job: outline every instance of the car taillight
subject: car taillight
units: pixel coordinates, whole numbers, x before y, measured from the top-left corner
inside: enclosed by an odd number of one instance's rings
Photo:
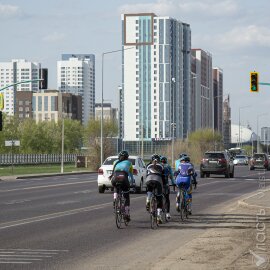
[[[267,166],[268,166],[268,162],[269,161],[265,160],[264,165]]]
[[[138,175],[138,173],[137,169],[133,169],[133,175]]]
[[[101,168],[98,169],[98,174],[101,175],[103,175],[103,169]]]
[[[208,162],[208,159],[204,158],[202,159],[202,163],[204,163]]]
[[[227,162],[227,160],[223,158],[219,159],[218,158],[219,163],[226,164]]]

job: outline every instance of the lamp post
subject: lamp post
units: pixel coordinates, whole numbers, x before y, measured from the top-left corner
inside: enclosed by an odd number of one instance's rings
[[[103,100],[104,80],[104,56],[108,54],[111,54],[121,52],[125,50],[127,50],[135,48],[136,47],[129,47],[131,48],[127,48],[123,49],[123,48],[118,50],[114,50],[105,52],[102,53],[102,75],[101,92],[101,130],[100,147],[101,151],[100,162],[102,166],[104,156],[103,143],[103,106],[104,98]]]
[[[258,144],[260,143],[259,140],[260,140],[259,137],[260,139],[259,134],[259,118],[262,116],[264,116],[268,114],[269,113],[264,113],[257,115],[257,153],[259,153],[260,148],[259,150],[260,145]]]
[[[252,106],[248,105],[246,106],[239,107],[239,131],[238,136],[239,136],[238,140],[239,144],[239,148],[241,148],[241,138],[240,125],[241,125],[240,118],[241,120],[240,115],[241,109],[247,108]]]

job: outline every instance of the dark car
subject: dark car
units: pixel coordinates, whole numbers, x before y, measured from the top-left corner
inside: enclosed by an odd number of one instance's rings
[[[200,174],[201,178],[208,177],[212,174],[224,174],[226,178],[233,178],[234,176],[234,165],[232,160],[229,155],[226,151],[209,151],[205,153],[200,166]]]
[[[249,166],[250,170],[255,170],[253,169],[258,168],[270,170],[270,162],[267,154],[263,153],[258,153],[254,154],[252,158],[251,158],[249,162]]]

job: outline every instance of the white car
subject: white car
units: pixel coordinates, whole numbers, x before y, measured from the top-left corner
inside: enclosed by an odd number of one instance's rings
[[[233,161],[234,165],[248,165],[248,157],[244,155],[237,155],[235,156]]]
[[[118,156],[110,156],[105,160],[100,168],[99,167],[98,174],[98,187],[99,193],[103,193],[107,189],[113,189],[110,179],[108,177],[112,174],[113,166],[113,162],[118,159]],[[136,193],[140,193],[145,186],[146,172],[146,167],[144,161],[138,156],[129,156],[128,160],[132,163],[133,167],[133,174],[135,181]]]

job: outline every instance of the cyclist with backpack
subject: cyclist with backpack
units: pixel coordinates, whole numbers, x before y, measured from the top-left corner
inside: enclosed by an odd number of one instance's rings
[[[170,192],[169,179],[171,180],[171,184],[175,184],[174,183],[173,171],[171,167],[168,163],[167,157],[163,156],[161,158],[161,164],[162,164],[164,168],[164,172],[165,178],[163,189],[164,190],[164,194],[167,206],[167,210],[166,217],[168,220],[171,218],[170,211],[170,197],[169,199]]]
[[[155,154],[151,156],[151,161],[147,166],[147,171],[146,182],[145,180],[147,191],[146,206],[146,210],[149,211],[150,207],[150,201],[154,188],[158,189],[157,190],[157,219],[158,223],[162,223],[162,218],[161,216],[163,204],[163,197],[162,199],[163,193],[164,173],[164,168],[162,164],[160,164],[160,156],[156,154]]]
[[[129,192],[130,188],[130,184],[134,183],[133,171],[133,167],[131,162],[128,159],[129,155],[127,151],[123,150],[118,155],[118,160],[115,160],[113,164],[113,170],[111,178],[112,178],[111,181],[114,188],[114,194],[113,196],[114,200],[114,204],[115,206],[115,201],[117,197],[117,188],[116,186],[120,184],[123,191],[124,191],[125,205],[125,212],[126,216],[125,217],[128,222],[130,221],[130,196]],[[132,182],[130,183],[129,178]]]

